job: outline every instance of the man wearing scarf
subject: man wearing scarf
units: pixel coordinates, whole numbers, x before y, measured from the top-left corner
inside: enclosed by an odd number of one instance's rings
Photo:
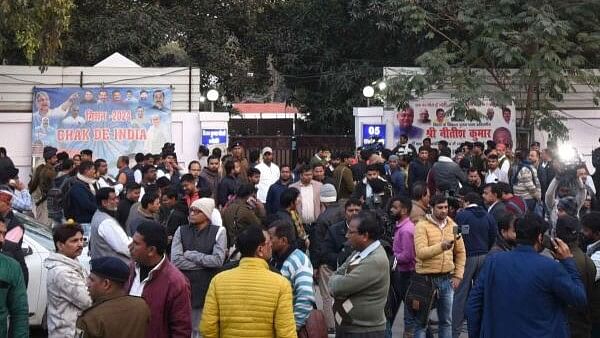
[[[66,219],[72,219],[78,223],[90,223],[97,208],[95,195],[97,190],[98,190],[95,175],[96,171],[94,165],[91,161],[84,161],[79,165],[78,173],[70,188],[68,188],[67,195],[65,198],[65,215]]]

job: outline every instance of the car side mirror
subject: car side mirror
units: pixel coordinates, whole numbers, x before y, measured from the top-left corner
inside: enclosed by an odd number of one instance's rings
[[[29,246],[24,246],[26,247],[22,247],[21,249],[24,256],[28,256],[33,254],[33,251],[31,247]]]

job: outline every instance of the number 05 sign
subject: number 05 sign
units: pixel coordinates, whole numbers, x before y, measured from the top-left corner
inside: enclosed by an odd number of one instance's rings
[[[379,140],[379,142],[385,145],[386,133],[386,128],[385,124],[362,124],[362,134],[363,144],[367,144],[372,142],[371,138],[377,137]]]

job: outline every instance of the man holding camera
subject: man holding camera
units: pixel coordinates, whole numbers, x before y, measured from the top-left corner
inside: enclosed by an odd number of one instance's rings
[[[359,182],[354,190],[352,197],[363,201],[364,205],[367,209],[384,209],[392,195],[392,187],[390,183],[381,176],[378,167],[374,164],[367,165],[367,173],[365,178]]]
[[[457,289],[462,279],[466,260],[465,247],[462,237],[454,234],[455,222],[448,215],[448,201],[444,195],[436,194],[431,199],[430,204],[433,211],[415,225],[416,274],[413,278],[428,281],[437,292],[437,311],[439,322],[439,338],[448,338],[452,336],[452,307],[454,290]],[[415,337],[424,338],[427,326],[427,316],[417,316]],[[414,304],[410,304],[412,311],[422,311],[422,307],[415,309]]]
[[[466,261],[464,274],[461,282],[454,295],[452,313],[452,324],[453,337],[459,337],[461,333],[464,320],[464,307],[473,282],[477,279],[480,270],[487,254],[494,244],[496,238],[497,230],[496,220],[482,207],[483,201],[480,195],[474,192],[469,192],[463,198],[464,204],[464,208],[457,213],[456,218],[458,226],[455,233],[464,238],[464,243],[466,251]]]

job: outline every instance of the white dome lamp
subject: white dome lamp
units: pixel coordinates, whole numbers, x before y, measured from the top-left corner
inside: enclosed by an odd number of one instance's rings
[[[367,98],[367,107],[371,106],[370,105],[370,97],[371,99],[374,95],[374,88],[371,86],[365,86],[363,89],[362,94],[363,92],[363,96]]]
[[[211,112],[214,112],[214,102],[218,100],[219,96],[219,92],[218,91],[214,89],[210,89],[207,93],[206,97],[211,103]]]

